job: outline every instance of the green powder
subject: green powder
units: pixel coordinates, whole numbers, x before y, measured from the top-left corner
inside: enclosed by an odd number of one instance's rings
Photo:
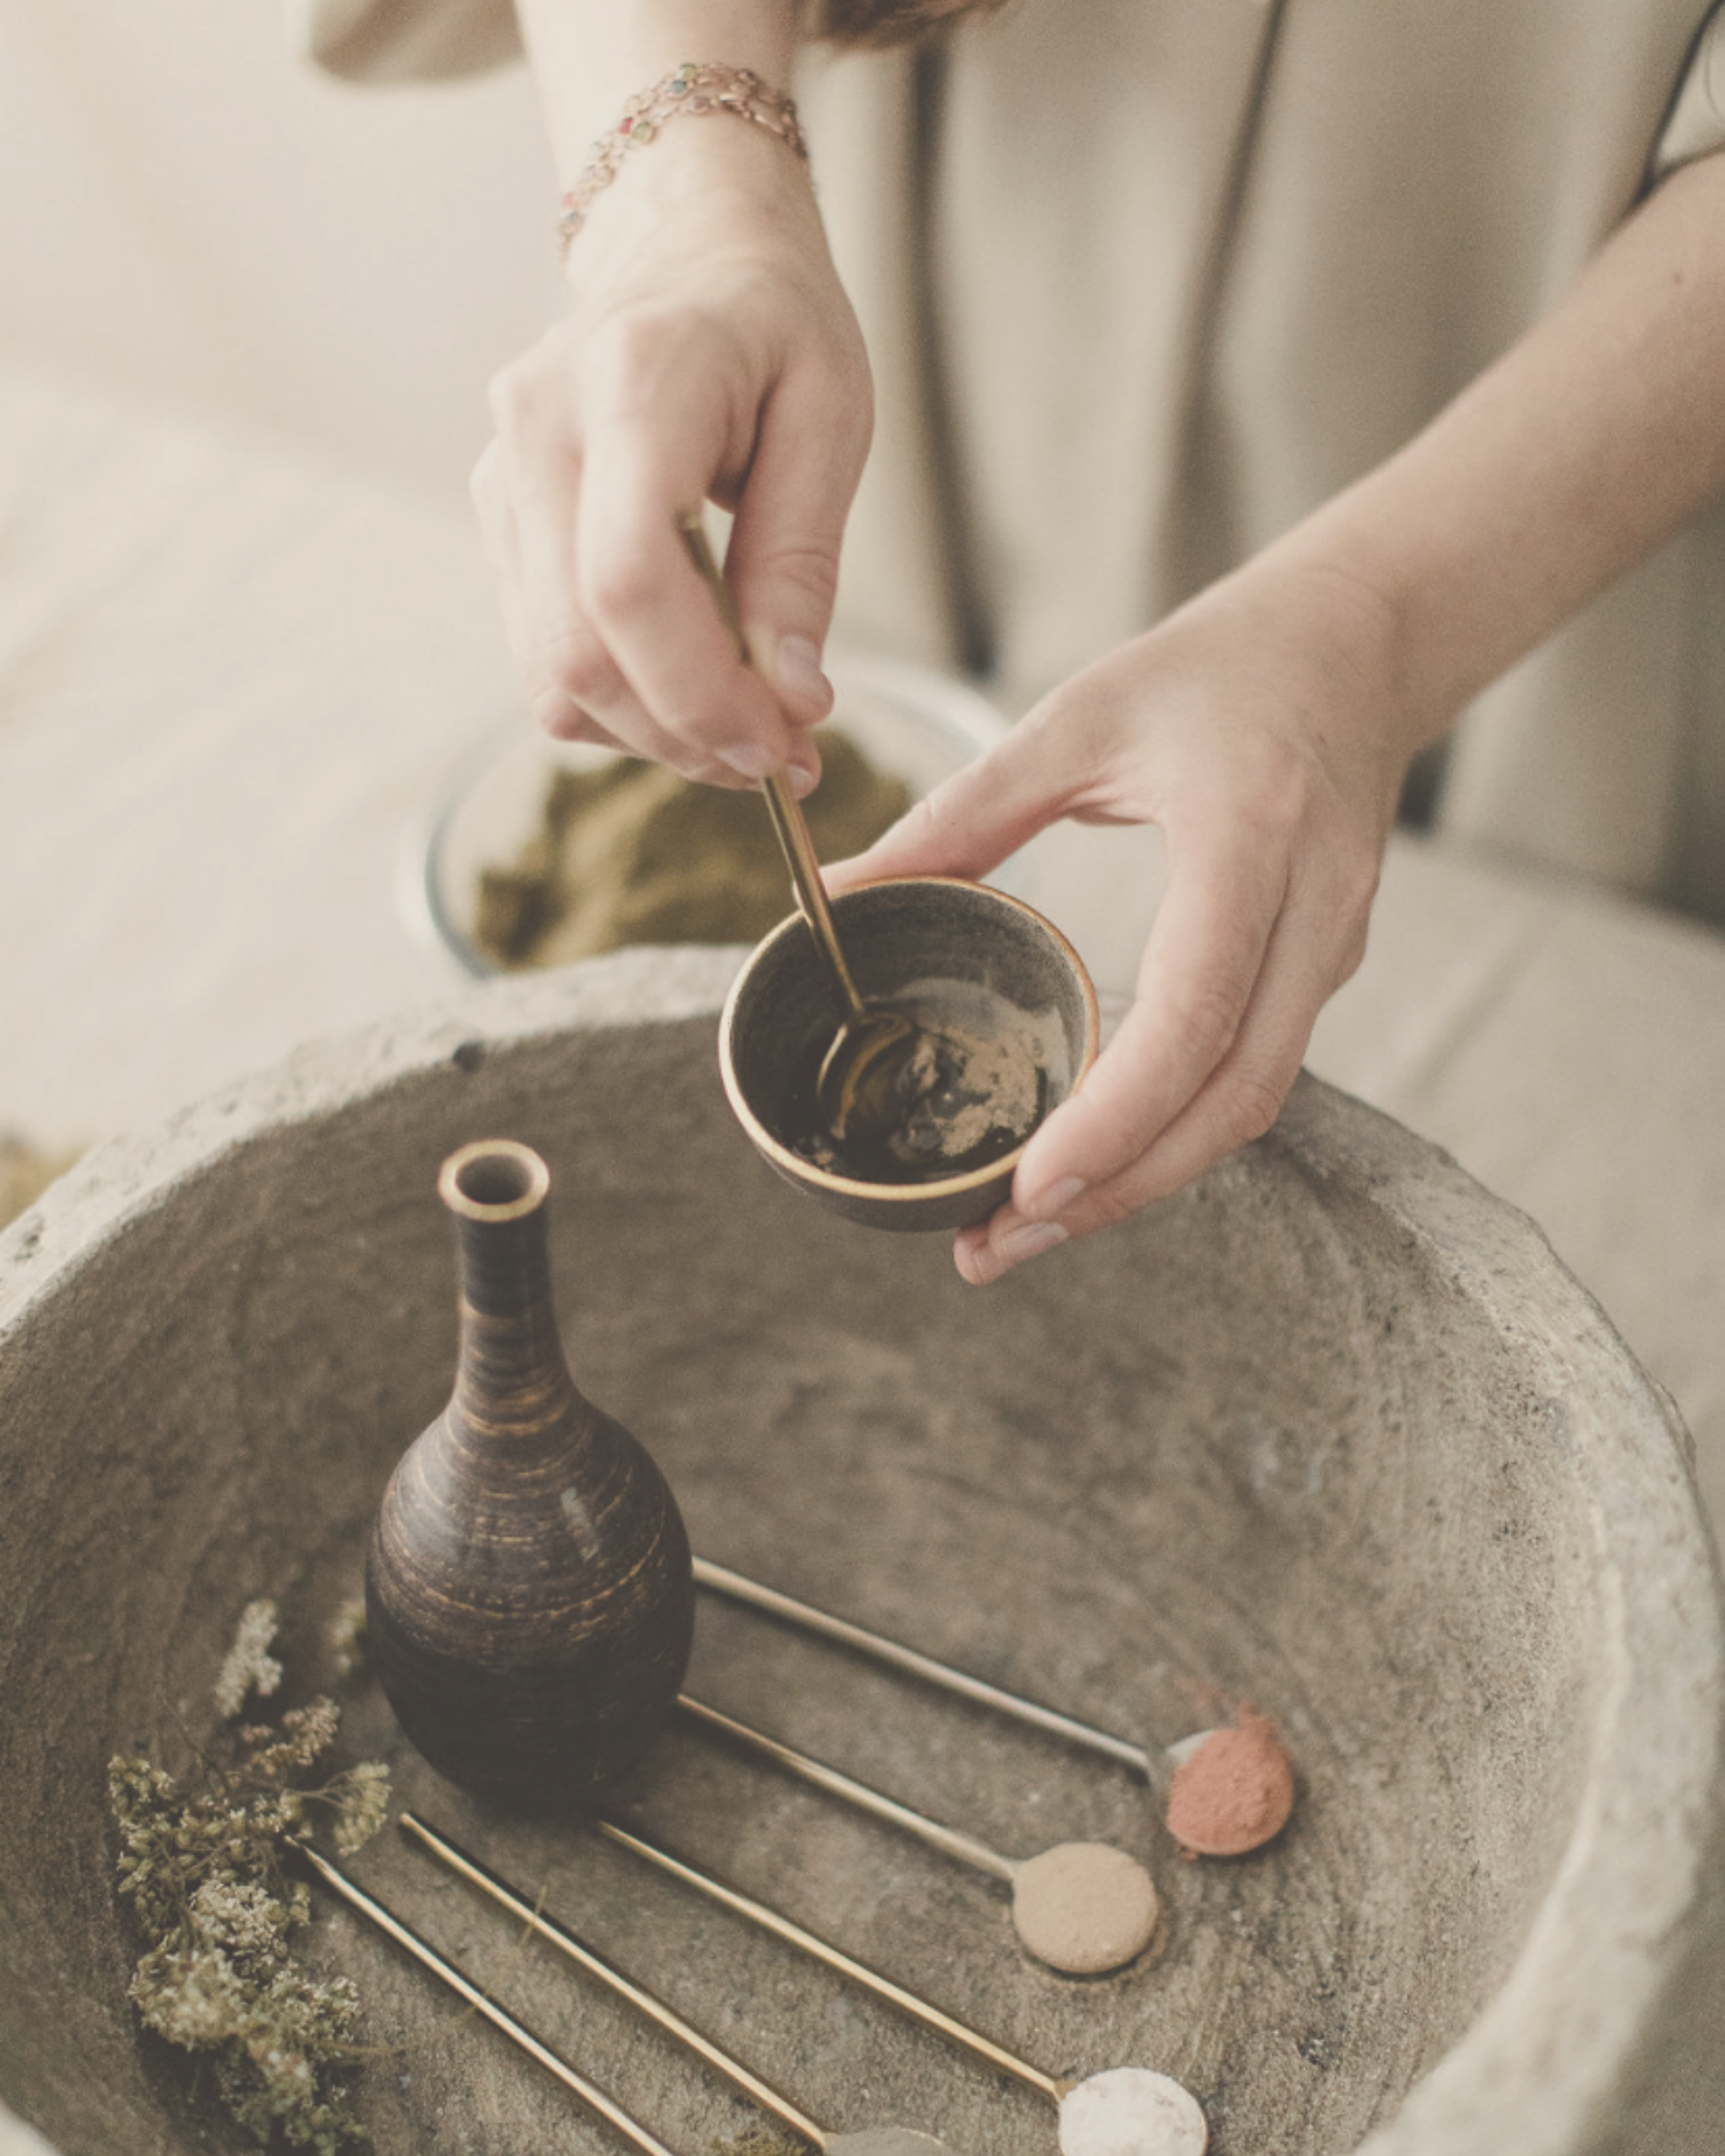
[[[619,757],[589,772],[557,772],[547,791],[539,827],[511,866],[480,871],[475,940],[488,958],[506,971],[557,966],[629,944],[756,942],[795,907],[788,874],[765,803],[755,790],[723,789],[695,783],[659,765]],[[894,823],[910,804],[909,788],[876,772],[841,732],[821,731],[822,783],[803,805],[816,854],[824,862],[861,851]]]

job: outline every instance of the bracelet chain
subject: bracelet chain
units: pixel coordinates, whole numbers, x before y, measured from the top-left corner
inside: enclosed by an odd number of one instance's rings
[[[670,120],[681,114],[731,113],[759,125],[782,141],[806,163],[809,153],[792,99],[767,85],[755,71],[713,62],[682,64],[629,100],[615,128],[595,142],[573,186],[562,196],[557,229],[564,255],[584,221],[593,200],[614,179],[625,158],[636,148],[650,143]]]

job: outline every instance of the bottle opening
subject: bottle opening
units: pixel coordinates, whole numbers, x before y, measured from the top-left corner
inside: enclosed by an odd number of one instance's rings
[[[517,1218],[535,1209],[548,1193],[550,1178],[545,1163],[532,1149],[513,1140],[480,1141],[459,1150],[444,1162],[439,1178],[439,1194],[453,1212],[469,1219],[495,1221]]]

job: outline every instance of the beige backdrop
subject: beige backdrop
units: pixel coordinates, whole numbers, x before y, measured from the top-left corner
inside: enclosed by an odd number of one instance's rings
[[[465,493],[466,473],[485,437],[485,381],[542,326],[558,290],[550,231],[556,192],[528,77],[518,68],[457,85],[362,92],[321,75],[286,53],[279,0],[0,0],[0,364],[22,360],[231,418],[453,499]]]

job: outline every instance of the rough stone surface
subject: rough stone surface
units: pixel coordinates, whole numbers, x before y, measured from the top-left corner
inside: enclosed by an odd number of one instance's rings
[[[433,1183],[443,1155],[470,1137],[521,1137],[552,1164],[553,1260],[577,1377],[656,1452],[702,1551],[1097,1723],[1166,1743],[1241,1699],[1272,1717],[1296,1759],[1301,1804],[1269,1850],[1229,1864],[1181,1862],[1132,1778],[732,1609],[703,1602],[691,1687],[1014,1855],[1072,1839],[1116,1841],[1149,1864],[1164,1899],[1158,1949],[1116,1978],[1065,1981],[1021,1951],[999,1885],[694,1735],[668,1734],[630,1783],[624,1809],[676,1847],[1063,2076],[1137,2064],[1173,2074],[1203,2100],[1216,2156],[1669,2156],[1712,2149],[1720,2110],[1722,1640],[1717,1586],[1680,1432],[1607,1323],[1527,1224],[1395,1125],[1304,1081],[1272,1134],[1171,1203],[978,1294],[958,1281],[944,1248],[846,1227],[776,1181],[731,1122],[715,1073],[713,1026],[733,954],[638,954],[475,992],[444,1014],[323,1048],[88,1160],[0,1240],[0,2098],[64,2156],[185,2156],[229,2138],[131,2025],[102,1782],[111,1753],[141,1746],[171,1764],[210,1723],[209,1690],[239,1609],[262,1594],[281,1604],[290,1684],[326,1684],[320,1628],[354,1589],[367,1523],[391,1465],[446,1394],[454,1362],[453,1257]],[[1045,2098],[960,2057],[579,1829],[496,1821],[418,1764],[367,1686],[347,1706],[353,1750],[388,1752],[413,1801],[835,2128],[896,2120],[989,2156],[1043,2156],[1055,2127]],[[438,2039],[366,2070],[378,2154],[555,2145],[599,2156],[616,2143],[483,2027],[457,2026],[416,1969],[330,1909],[314,1950],[357,1978],[377,2042]],[[744,2107],[391,1838],[355,1869],[687,2156],[706,2156],[752,2121]],[[28,2129],[0,2123],[0,2151],[32,2148]]]

